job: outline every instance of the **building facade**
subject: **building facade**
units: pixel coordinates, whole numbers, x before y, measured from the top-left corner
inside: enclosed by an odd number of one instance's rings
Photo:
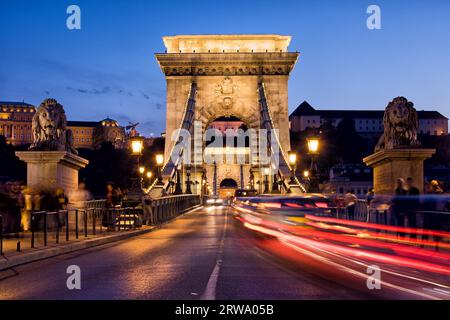
[[[67,128],[72,130],[74,143],[75,148],[86,148],[90,149],[98,147],[102,142],[107,141],[112,142],[116,148],[126,147],[126,132],[125,128],[120,126],[117,121],[109,118],[99,121],[67,121]],[[8,143],[17,146],[31,144],[33,139],[32,134],[32,120],[36,110],[35,106],[24,102],[9,102],[5,101],[0,103],[0,136],[4,136]]]
[[[323,183],[323,192],[332,194],[343,195],[350,191],[360,198],[364,198],[369,191],[373,188],[373,173],[372,169],[362,164],[339,164],[341,165],[336,165],[331,168],[329,174],[329,180]]]
[[[117,148],[122,148],[126,147],[126,135],[125,128],[120,126],[117,121],[107,118],[100,121],[68,121],[67,126],[68,129],[72,130],[74,143],[74,148],[82,148],[93,149],[99,147],[104,142],[111,142]]]
[[[362,135],[373,135],[377,136],[381,135],[384,129],[383,122],[384,110],[375,111],[371,110],[317,110],[311,106],[308,102],[304,101],[297,108],[289,117],[292,132],[301,132],[309,128],[318,128],[326,123],[329,123],[336,127],[342,119],[347,118],[353,119],[355,123],[355,128],[358,133]],[[448,135],[448,118],[436,111],[418,111],[419,123],[419,133],[433,135]]]
[[[68,129],[72,130],[73,136],[74,148],[93,148],[94,140],[94,133],[96,129],[99,125],[99,122],[91,121],[68,121],[67,126]]]
[[[32,133],[31,129],[32,125],[32,119],[36,111],[35,107],[33,105],[23,102],[14,102],[0,101],[0,134],[6,138],[7,142],[13,145],[19,145],[31,143],[32,137]]]

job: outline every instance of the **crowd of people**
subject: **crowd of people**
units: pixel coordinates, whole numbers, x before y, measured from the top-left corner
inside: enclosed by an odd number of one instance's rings
[[[445,195],[438,181],[434,180],[429,183],[425,183],[423,192],[418,188],[413,178],[410,177],[406,179],[400,178],[397,179],[395,188],[392,197],[374,197],[373,191],[368,193],[366,198],[370,210],[375,211],[377,223],[387,224],[396,226],[413,228],[422,227],[426,229],[437,229],[442,227],[442,212],[446,212],[450,211],[450,198]]]
[[[87,188],[84,182],[79,183],[78,189],[66,194],[63,188],[58,188],[52,191],[40,191],[19,182],[8,182],[0,186],[0,214],[4,217],[3,221],[5,232],[27,231],[31,231],[32,215],[33,212],[46,211],[53,212],[73,208],[84,209],[87,202],[94,199],[93,195]],[[105,188],[105,195],[101,198],[106,198],[106,205],[110,208],[120,206],[127,198],[127,192],[118,187],[115,187],[113,183],[108,183]]]
[[[413,178],[409,176],[406,180],[402,178],[397,179],[396,185],[392,196],[375,196],[374,189],[370,189],[366,196],[366,201],[370,212],[376,215],[375,220],[370,220],[377,223],[414,228],[418,227],[418,216],[420,219],[420,225],[425,228],[438,228],[440,223],[438,212],[450,212],[450,197],[446,196],[439,182],[435,180],[424,184],[424,188],[423,192],[418,188]],[[355,220],[355,214],[359,200],[352,190],[348,190],[342,198],[335,198],[336,207],[345,209],[346,215],[349,220]]]

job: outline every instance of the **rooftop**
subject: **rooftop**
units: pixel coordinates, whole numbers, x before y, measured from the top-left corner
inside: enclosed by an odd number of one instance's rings
[[[97,121],[67,121],[67,126],[70,127],[95,127],[99,126],[99,122]]]
[[[30,107],[34,107],[33,105],[23,102],[7,101],[0,101],[0,106],[13,106]]]
[[[168,36],[162,37],[168,53],[191,53],[195,51],[195,53],[211,53],[234,52],[277,52],[282,51],[286,53],[292,37],[272,34],[243,34],[241,35],[184,35]]]
[[[347,117],[369,119],[373,118],[378,119],[382,118],[384,114],[384,108],[377,110],[317,110],[312,107],[308,102],[304,101],[291,113],[290,117],[297,116],[312,116],[316,115],[325,118],[343,118]],[[419,110],[418,115],[420,119],[438,119],[449,120],[443,115],[437,111],[429,111]]]

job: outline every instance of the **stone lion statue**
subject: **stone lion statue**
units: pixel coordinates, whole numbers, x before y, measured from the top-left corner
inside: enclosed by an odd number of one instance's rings
[[[420,143],[417,138],[417,133],[419,124],[418,120],[418,116],[413,103],[409,101],[404,97],[396,97],[388,105],[385,111],[383,120],[384,124],[384,132],[375,148],[375,152],[382,150],[389,150],[398,148],[419,147]]]
[[[58,103],[55,99],[45,99],[40,105],[32,120],[32,130],[33,142],[30,147],[30,150],[39,151],[65,151],[78,154],[77,150],[73,146],[73,136],[72,131],[66,128],[67,122],[65,113],[62,105]]]

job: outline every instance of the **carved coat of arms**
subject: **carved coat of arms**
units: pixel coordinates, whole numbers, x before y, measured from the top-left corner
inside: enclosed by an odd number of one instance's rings
[[[233,98],[236,93],[238,89],[238,86],[234,85],[232,79],[229,77],[225,77],[221,83],[216,86],[215,91],[216,100],[215,98],[216,106],[224,110],[226,112],[230,112],[233,107]]]

